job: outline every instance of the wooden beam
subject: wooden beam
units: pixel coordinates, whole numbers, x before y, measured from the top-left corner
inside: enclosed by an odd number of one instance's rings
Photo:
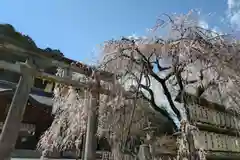
[[[216,151],[218,152],[211,151],[207,151],[206,158],[210,160],[230,160],[228,159],[235,160],[239,160],[240,158],[240,153],[238,152],[224,152]]]
[[[6,52],[4,53],[19,55],[27,58],[28,57],[35,57],[35,58],[37,62],[43,61],[41,62],[47,65],[64,68],[68,68],[75,72],[88,76],[92,74],[94,70],[94,68],[88,65],[81,63],[77,61],[72,60],[68,58],[60,56],[57,58],[52,57],[52,54],[49,53],[29,51],[26,50],[18,47],[14,47],[12,44],[13,47],[11,47],[4,45],[6,46],[0,46],[0,50],[2,53]],[[101,80],[108,82],[112,82],[114,75],[114,74],[109,72],[103,71],[99,71],[99,76]],[[71,65],[73,64],[79,64],[77,65]]]
[[[206,124],[199,122],[197,122],[196,125],[198,128],[199,129],[203,131],[213,132],[221,134],[225,134],[230,136],[234,136],[239,135],[239,131],[236,129],[226,128],[222,128],[215,125]]]
[[[60,83],[71,86],[82,88],[87,88],[91,86],[93,84],[88,84],[77,81],[75,81],[69,78],[61,77],[49,74],[44,72],[38,71],[33,68],[29,68],[29,70],[33,73],[35,77],[39,77],[47,80]],[[0,61],[0,69],[5,69],[10,71],[15,72],[19,74],[22,74],[21,67],[21,65],[25,65],[23,64],[15,64],[3,61]]]
[[[51,81],[63,84],[70,86],[72,86],[76,88],[83,88],[87,89],[88,88],[92,88],[94,84],[90,82],[86,83],[81,82],[70,79],[72,78],[61,77],[49,74],[44,72],[38,71],[32,68],[29,68],[29,69],[33,74],[36,77],[38,77]],[[3,61],[0,61],[0,69],[4,69],[21,74],[22,74],[21,71],[20,66],[25,64],[15,64]],[[104,88],[105,87],[100,87],[99,89],[99,93],[107,95],[113,94],[113,95],[114,97],[114,93],[113,93],[109,90]],[[128,92],[123,90],[123,92],[124,96],[129,97],[130,97],[134,94],[130,92]]]
[[[15,146],[16,141],[18,137],[18,134],[20,129],[21,123],[30,92],[34,82],[34,78],[31,74],[28,69],[25,65],[22,65],[20,69],[22,73],[22,75],[19,81],[18,86],[16,90],[9,109],[3,128],[0,138],[0,160],[4,160],[9,158]]]
[[[203,97],[196,97],[195,95],[187,93],[184,94],[184,95],[187,100],[188,105],[187,105],[188,107],[192,107],[188,104],[197,104],[205,107],[208,108],[222,112],[228,113],[234,116],[239,115],[240,115],[240,113],[233,109],[228,109],[223,105],[213,102],[210,101]],[[176,97],[175,101],[177,101],[181,103],[182,103],[182,102],[180,97]]]
[[[21,123],[20,127],[20,131],[29,132],[34,132],[36,128],[36,125],[35,124]],[[0,130],[2,130],[4,125],[4,124],[5,123],[0,121]]]

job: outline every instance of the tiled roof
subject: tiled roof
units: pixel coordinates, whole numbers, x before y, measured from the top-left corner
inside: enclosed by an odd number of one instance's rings
[[[53,99],[52,101],[53,95],[53,93],[45,92],[43,90],[35,88],[32,88],[31,93],[29,96],[29,101],[36,101],[33,103],[36,103],[37,101],[37,103],[45,105],[51,107],[53,104]],[[0,94],[14,94],[14,91],[17,85],[17,84],[11,82],[0,80]]]
[[[30,97],[37,101],[38,102],[42,104],[44,104],[48,106],[52,106],[53,104],[53,102],[52,97],[39,96],[39,95],[34,94],[30,94]]]

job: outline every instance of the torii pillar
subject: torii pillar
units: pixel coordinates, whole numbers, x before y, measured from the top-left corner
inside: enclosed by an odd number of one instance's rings
[[[34,78],[31,73],[30,70],[27,65],[28,65],[28,61],[27,60],[26,64],[22,64],[20,68],[22,74],[19,81],[10,106],[5,122],[3,128],[0,138],[0,160],[9,160],[11,156],[12,151],[15,149],[15,146],[20,128],[21,123],[29,97],[29,94],[34,83]]]

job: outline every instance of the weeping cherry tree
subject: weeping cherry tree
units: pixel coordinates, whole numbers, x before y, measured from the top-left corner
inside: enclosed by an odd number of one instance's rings
[[[175,16],[163,15],[167,18],[159,20],[154,30],[155,32],[162,30],[167,33],[166,37],[143,38],[125,37],[121,39],[108,41],[104,44],[101,56],[100,64],[96,69],[104,70],[116,74],[112,84],[102,82],[101,85],[112,91],[112,94],[100,96],[100,102],[98,108],[98,137],[106,137],[111,147],[115,159],[122,159],[124,153],[128,153],[134,158],[137,153],[139,143],[144,143],[149,137],[149,132],[142,132],[147,126],[160,127],[162,123],[154,123],[153,119],[157,119],[160,115],[164,115],[172,125],[168,132],[181,132],[178,142],[178,159],[204,159],[204,155],[199,154],[199,150],[195,148],[194,144],[195,140],[192,132],[193,126],[189,124],[188,103],[187,94],[192,94],[196,97],[206,96],[212,100],[220,99],[222,104],[235,110],[238,110],[239,92],[239,68],[240,58],[238,52],[239,45],[235,42],[234,37],[227,35],[221,35],[215,32],[199,27],[197,20],[193,18],[193,12],[186,15]],[[88,89],[76,89],[76,88],[59,85],[55,88],[53,113],[55,118],[51,126],[42,137],[37,148],[50,151],[55,149],[60,151],[69,150],[78,150],[86,130],[87,113],[89,106],[90,98]],[[74,80],[89,82],[91,78],[84,77],[76,73],[69,73]],[[58,75],[63,76],[63,71],[59,69]],[[126,90],[132,96],[125,96]]]

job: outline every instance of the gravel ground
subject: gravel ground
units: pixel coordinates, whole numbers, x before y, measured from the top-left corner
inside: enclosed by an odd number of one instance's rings
[[[13,158],[10,160],[39,160],[41,159],[36,159],[22,158]],[[49,160],[74,160],[72,159],[46,159]]]

